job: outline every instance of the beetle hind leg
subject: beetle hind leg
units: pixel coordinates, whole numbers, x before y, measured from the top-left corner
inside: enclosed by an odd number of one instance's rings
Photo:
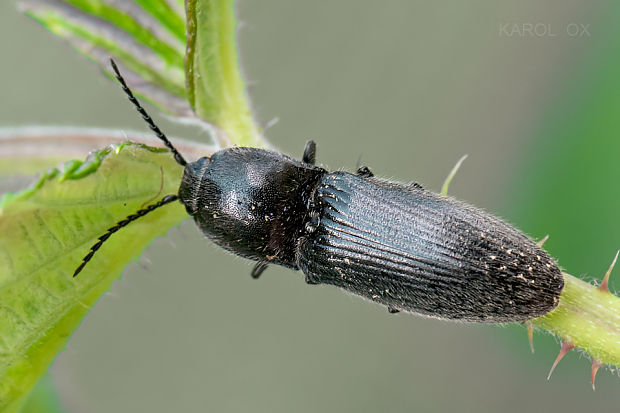
[[[252,278],[257,279],[258,279],[267,268],[269,264],[262,262],[258,262],[254,267],[251,272],[251,274]]]

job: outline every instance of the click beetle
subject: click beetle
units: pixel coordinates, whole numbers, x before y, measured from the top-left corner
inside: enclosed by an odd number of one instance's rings
[[[564,281],[559,266],[539,245],[503,220],[462,202],[427,190],[415,183],[407,185],[376,178],[367,167],[362,167],[354,174],[340,171],[330,172],[315,165],[316,145],[311,141],[307,143],[301,162],[280,153],[257,148],[239,147],[227,148],[188,164],[148,115],[127,86],[116,65],[112,62],[116,76],[126,94],[149,126],[172,152],[177,162],[185,168],[179,191],[125,218],[101,236],[75,272],[75,277],[102,245],[114,232],[154,210],[177,200],[182,203],[201,231],[216,244],[238,255],[258,262],[251,273],[256,279],[270,263],[304,272],[308,284],[329,284],[387,307],[390,312],[404,311],[437,318],[479,322],[521,322],[546,314],[557,306]]]

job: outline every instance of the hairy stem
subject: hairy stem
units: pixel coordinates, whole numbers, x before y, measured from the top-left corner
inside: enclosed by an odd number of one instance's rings
[[[561,338],[584,350],[594,359],[604,364],[620,366],[620,299],[605,289],[598,288],[571,275],[564,273],[565,281],[564,289],[560,297],[560,303],[553,311],[539,318],[532,320],[532,323],[551,332]]]

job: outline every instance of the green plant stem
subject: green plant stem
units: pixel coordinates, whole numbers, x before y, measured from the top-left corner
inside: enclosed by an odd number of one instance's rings
[[[200,118],[217,126],[225,135],[229,143],[234,145],[259,147],[265,145],[259,130],[254,122],[245,90],[245,84],[239,69],[236,44],[236,22],[233,2],[229,0],[188,0],[186,4],[187,22],[187,34],[186,77],[189,103]]]
[[[606,290],[602,290],[569,274],[564,273],[565,285],[561,295],[559,304],[552,312],[531,321],[535,325],[545,329],[585,351],[594,359],[604,364],[620,366],[620,299]]]

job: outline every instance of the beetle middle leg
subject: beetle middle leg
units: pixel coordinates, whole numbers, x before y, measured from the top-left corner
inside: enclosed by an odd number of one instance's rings
[[[302,159],[303,162],[308,164],[315,165],[316,159],[316,144],[313,140],[309,140],[306,144],[303,154]]]
[[[362,166],[356,171],[357,176],[364,177],[364,178],[373,177],[374,175],[367,166]]]
[[[363,154],[360,154],[357,160],[356,165],[357,170],[356,171],[356,175],[363,178],[373,177],[374,175],[367,166],[360,166],[362,155]]]

